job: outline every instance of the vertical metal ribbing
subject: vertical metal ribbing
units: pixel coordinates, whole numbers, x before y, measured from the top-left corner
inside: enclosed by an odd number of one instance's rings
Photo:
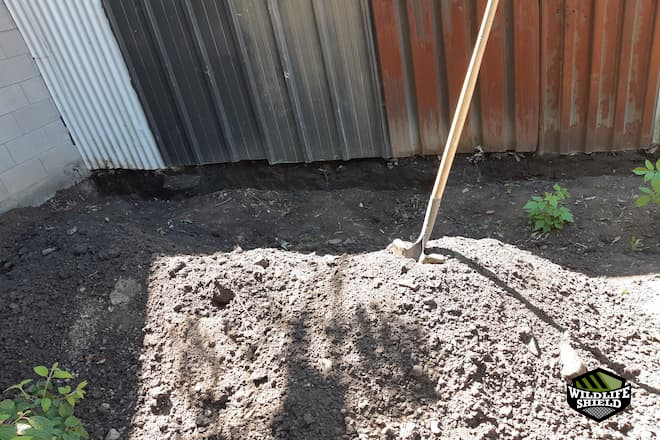
[[[38,1],[6,0],[7,5],[34,58],[51,95],[87,167],[91,169],[110,168],[154,169],[165,167],[141,106],[134,91],[123,59],[102,8],[101,0],[88,0],[84,2],[45,0]]]
[[[231,127],[227,118],[221,95],[215,77],[215,73],[209,58],[193,8],[190,0],[183,0],[184,10],[192,28],[192,33],[196,48],[204,64],[204,75],[213,97],[212,101],[215,108],[216,114],[222,128],[222,133],[230,155],[233,161],[238,161],[241,157],[235,149],[237,146],[233,136]]]
[[[234,0],[229,0],[228,3],[229,14],[231,18],[230,22],[231,32],[236,39],[238,47],[237,51],[240,62],[241,71],[247,78],[249,100],[252,106],[252,109],[257,118],[257,124],[260,130],[261,137],[266,147],[268,160],[272,162],[277,157],[271,140],[271,134],[268,128],[259,94],[255,77],[249,62],[249,57],[246,44],[238,18],[239,16],[235,9]]]
[[[312,4],[314,12],[317,30],[321,47],[321,54],[324,62],[327,82],[335,114],[335,119],[337,130],[340,135],[344,160],[351,158],[344,121],[345,116],[342,111],[340,103],[341,99],[339,95],[337,80],[336,65],[333,59],[328,34],[328,21],[325,16],[322,4],[324,0],[313,0]]]
[[[153,9],[150,2],[144,2],[144,9],[146,13],[148,23],[155,38],[161,61],[165,69],[172,93],[180,116],[183,120],[185,130],[187,135],[191,142],[192,152],[196,160],[202,164],[202,157],[199,151],[199,141],[192,123],[189,116],[179,85],[168,55]]]
[[[304,147],[305,161],[312,161],[314,156],[311,147],[309,138],[305,129],[305,125],[302,113],[302,108],[298,91],[297,81],[293,73],[293,69],[287,47],[285,34],[283,28],[277,0],[268,0],[268,9],[272,23],[281,64],[282,64],[285,83],[294,107],[294,116],[299,135]]]

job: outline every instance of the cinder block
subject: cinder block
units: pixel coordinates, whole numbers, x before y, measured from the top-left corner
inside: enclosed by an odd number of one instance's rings
[[[34,63],[28,55],[21,55],[14,57],[0,60],[0,87],[4,87],[8,85],[13,84],[38,76],[38,72]]]
[[[49,174],[50,175],[63,173],[65,169],[73,167],[79,168],[84,166],[82,162],[82,158],[76,147],[71,144],[65,144],[63,145],[59,145],[49,150],[41,155],[40,158],[44,167]]]
[[[2,0],[0,0],[0,31],[2,31],[17,28],[6,6]]]
[[[41,101],[45,99],[50,98],[50,94],[43,79],[39,76],[30,79],[22,82],[21,86],[27,98],[30,103],[35,103]]]
[[[58,119],[58,120],[51,123],[43,127],[42,130],[44,131],[46,138],[52,140],[52,146],[57,145],[72,144],[69,134],[68,130],[62,121]]]
[[[0,145],[0,173],[1,173],[14,166],[15,163],[8,150],[5,145]]]
[[[57,144],[57,139],[48,139],[43,129],[38,129],[34,131],[24,135],[6,143],[5,146],[16,163],[21,163],[48,150]]]
[[[58,120],[59,116],[58,110],[50,99],[48,99],[29,105],[12,113],[23,133],[28,133],[49,123]]]
[[[0,180],[0,201],[5,199],[9,198],[10,194],[8,190]]]
[[[4,116],[0,116],[0,144],[20,136],[22,132],[12,114],[8,114]]]
[[[22,36],[16,28],[11,30],[5,31],[0,32],[0,46],[6,58],[12,57],[23,54],[28,54],[29,50]]]
[[[28,101],[20,85],[12,85],[4,88],[0,88],[0,116],[14,111],[28,105]]]
[[[0,180],[2,182],[12,195],[17,194],[25,190],[31,186],[40,182],[46,179],[48,175],[39,158],[35,158],[19,164],[6,171],[0,175]]]

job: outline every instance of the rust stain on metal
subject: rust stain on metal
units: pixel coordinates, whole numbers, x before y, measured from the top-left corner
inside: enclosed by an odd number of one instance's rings
[[[504,138],[504,127],[506,123],[507,113],[505,98],[506,83],[505,70],[505,46],[504,35],[503,8],[499,7],[496,13],[488,42],[483,57],[478,85],[479,89],[482,136],[482,142],[487,145],[494,145],[501,144]],[[477,0],[477,22],[481,22],[488,0]]]
[[[539,127],[540,71],[540,35],[538,30],[539,16],[539,6],[537,2],[515,1],[513,7],[513,13],[514,33],[513,38],[514,52],[515,137],[517,151],[535,151],[538,144]]]
[[[380,70],[385,98],[386,110],[393,156],[403,156],[415,153],[415,145],[410,145],[410,138],[407,105],[405,77],[404,70],[405,64],[399,37],[400,33],[398,23],[399,17],[393,0],[372,0],[372,7],[380,64]]]
[[[605,151],[643,147],[653,142],[653,133],[660,131],[657,126],[660,81],[660,0],[538,0],[502,0],[484,57],[478,85],[461,141],[460,152],[470,152],[480,143],[486,151],[514,150],[553,153]],[[458,98],[486,0],[372,0],[390,132],[394,149],[400,154],[425,153],[440,153],[446,137],[447,128]]]
[[[437,46],[440,42],[436,37],[435,13],[432,0],[408,0],[406,4],[410,34],[410,42],[414,76],[414,85],[419,123],[421,146],[420,153],[425,154],[437,153],[443,149],[443,141],[447,135],[447,112],[442,89],[442,85],[439,80],[441,74],[438,70],[445,67],[440,65],[441,49]]]

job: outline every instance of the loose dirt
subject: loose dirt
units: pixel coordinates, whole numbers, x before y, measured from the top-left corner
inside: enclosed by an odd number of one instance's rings
[[[93,438],[103,439],[111,428],[130,439],[515,438],[656,438],[660,381],[660,211],[634,208],[632,200],[640,180],[628,172],[641,156],[540,159],[488,158],[477,165],[459,157],[436,230],[435,250],[448,258],[442,265],[418,265],[382,250],[394,238],[412,238],[418,230],[434,169],[434,161],[419,159],[389,163],[378,161],[279,167],[248,165],[205,168],[183,177],[137,173],[105,175],[62,193],[43,207],[17,210],[0,217],[0,386],[9,385],[29,376],[32,366],[57,361],[90,383],[90,393],[79,409]],[[570,341],[589,368],[602,367],[626,378],[633,386],[632,404],[626,411],[598,424],[568,408],[558,351],[562,338]],[[556,181],[569,188],[576,224],[547,236],[530,235],[521,206],[532,195],[547,189]],[[644,250],[632,251],[630,237],[641,238]]]

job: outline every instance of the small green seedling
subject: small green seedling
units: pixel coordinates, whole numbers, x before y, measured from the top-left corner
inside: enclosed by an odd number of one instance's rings
[[[59,368],[56,362],[50,369],[44,366],[34,367],[34,372],[40,377],[36,382],[32,379],[27,379],[6,389],[4,393],[15,392],[15,397],[0,401],[0,440],[73,440],[88,439],[89,436],[80,419],[74,416],[74,410],[77,403],[84,398],[87,381],[80,382],[75,388],[65,382],[73,378],[72,374]]]
[[[527,202],[523,208],[528,214],[530,225],[533,231],[541,231],[545,233],[549,232],[554,229],[562,229],[565,223],[573,223],[574,219],[572,214],[568,208],[564,205],[566,199],[570,197],[570,192],[556,184],[553,187],[554,192],[546,192],[544,196],[533,196],[531,200]]]
[[[645,249],[645,245],[641,239],[634,236],[632,236],[630,240],[630,246],[632,251],[635,252],[640,252],[644,250]]]
[[[647,186],[643,186],[639,188],[643,194],[636,198],[635,203],[637,207],[643,207],[647,205],[652,201],[656,205],[660,206],[660,159],[658,159],[655,165],[649,160],[645,160],[645,166],[633,169],[633,173],[637,175],[643,176],[643,182],[650,184]]]

